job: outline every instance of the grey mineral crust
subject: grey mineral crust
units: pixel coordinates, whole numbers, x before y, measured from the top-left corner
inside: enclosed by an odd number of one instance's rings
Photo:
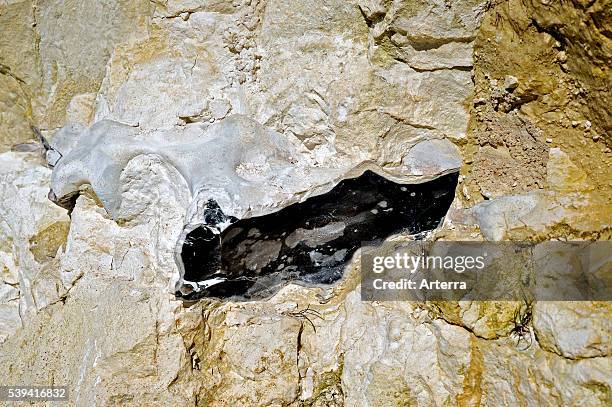
[[[130,207],[122,205],[122,171],[133,158],[143,155],[155,155],[176,169],[186,181],[193,198],[189,208],[186,223],[199,223],[203,206],[210,199],[215,200],[226,215],[241,218],[268,214],[291,204],[328,191],[342,179],[357,176],[369,169],[396,182],[407,183],[420,183],[457,170],[460,164],[459,153],[448,140],[440,140],[428,146],[438,146],[444,154],[439,157],[450,157],[436,163],[434,172],[428,162],[421,162],[425,172],[417,170],[420,164],[411,158],[411,167],[382,168],[377,162],[377,157],[332,168],[316,166],[302,150],[301,145],[243,115],[233,115],[208,127],[195,125],[162,130],[146,131],[113,121],[105,120],[98,122],[80,136],[77,145],[59,161],[52,174],[51,195],[58,200],[77,193],[83,185],[90,184],[105,208],[114,219],[129,217]],[[423,155],[427,161],[430,155]]]

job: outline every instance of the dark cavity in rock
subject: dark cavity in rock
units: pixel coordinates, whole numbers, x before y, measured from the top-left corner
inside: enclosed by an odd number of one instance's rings
[[[199,290],[187,290],[187,284],[176,294],[187,301],[210,297],[244,300],[265,298],[270,296],[286,283],[292,281],[312,285],[334,283],[342,277],[345,266],[364,241],[370,244],[380,243],[390,236],[399,233],[415,234],[437,228],[453,200],[459,174],[453,173],[422,184],[398,184],[369,171],[357,178],[343,180],[329,192],[292,205],[268,215],[239,220],[225,216],[214,200],[209,202],[204,224],[195,228],[185,236],[180,257],[184,270],[184,280],[197,284]],[[231,225],[220,234],[215,226],[230,221]]]

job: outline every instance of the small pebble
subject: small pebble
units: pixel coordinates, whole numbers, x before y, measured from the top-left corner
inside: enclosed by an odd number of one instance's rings
[[[560,51],[557,55],[556,57],[559,62],[564,63],[567,61],[567,56],[565,52],[564,51]]]
[[[504,88],[509,91],[511,91],[515,89],[519,86],[519,82],[518,80],[515,76],[507,75],[504,80]]]

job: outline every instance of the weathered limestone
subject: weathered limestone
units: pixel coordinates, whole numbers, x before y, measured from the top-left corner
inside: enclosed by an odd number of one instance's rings
[[[59,280],[48,271],[66,240],[70,221],[64,210],[50,203],[46,197],[50,170],[40,165],[41,161],[32,154],[3,153],[0,157],[0,178],[2,186],[0,191],[0,261],[2,301],[0,303],[0,342],[22,325],[22,318],[43,308],[60,297],[64,292],[64,288],[57,284]]]
[[[31,108],[29,98],[24,92],[21,83],[7,71],[6,75],[2,73],[2,67],[0,64],[0,151],[7,151],[9,146],[25,142],[34,137],[28,125],[31,114]]]
[[[609,104],[605,86],[609,81],[609,1],[504,1],[312,0],[12,1],[0,2],[0,346],[0,382],[69,385],[73,405],[202,405],[211,406],[294,405],[330,406],[449,405],[610,405],[609,305],[600,303],[365,303],[359,299],[359,256],[347,269],[345,278],[332,287],[307,288],[289,284],[267,301],[240,303],[207,300],[185,305],[172,294],[180,277],[175,261],[175,246],[185,223],[196,219],[201,199],[198,181],[228,178],[209,189],[230,212],[244,215],[249,204],[262,214],[321,191],[364,162],[410,183],[430,179],[461,167],[460,186],[444,226],[430,237],[463,240],[610,239]],[[7,152],[12,146],[32,139],[31,124],[38,127],[65,159],[53,176],[37,153]],[[80,192],[71,215],[45,198],[51,186],[58,196]],[[531,309],[533,316],[521,341],[512,333],[517,319]],[[194,143],[201,148],[188,156]]]
[[[43,92],[38,113],[45,128],[55,128],[63,126],[66,119],[66,109],[75,95],[98,90],[105,73],[105,69],[108,59],[116,45],[124,42],[144,28],[149,16],[150,3],[142,0],[132,1],[72,1],[56,0],[42,3],[33,7],[36,24],[34,28],[38,38],[39,62],[42,75],[42,84]],[[70,46],[57,47],[57,44],[70,44]]]
[[[525,400],[572,405],[579,397],[596,404],[607,396],[606,356],[572,361],[560,355],[604,356],[603,332],[588,310],[575,320],[557,315],[559,308],[535,308],[534,328],[541,339],[526,352],[500,329],[501,338],[493,341],[476,337],[466,329],[431,317],[429,312],[407,303],[361,303],[358,290],[358,263],[351,267],[345,280],[332,289],[287,286],[268,302],[228,303],[203,302],[187,309],[168,292],[172,273],[174,242],[180,232],[185,202],[190,200],[187,185],[174,185],[175,171],[156,156],[145,156],[132,160],[125,172],[131,205],[141,204],[141,213],[120,227],[86,193],[79,198],[73,212],[70,233],[56,265],[48,271],[67,287],[67,292],[34,317],[27,317],[22,328],[4,342],[0,366],[13,372],[12,381],[43,382],[50,374],[72,387],[76,405],[121,403],[131,405],[198,401],[208,405],[247,405],[271,403],[318,403],[386,405],[407,401],[423,404],[480,400],[484,405],[510,405]],[[573,329],[591,332],[587,342],[578,343],[565,336],[564,323],[572,324]],[[26,155],[12,157],[12,171],[19,172]],[[317,315],[302,311],[308,307],[317,311]],[[26,353],[17,351],[25,346],[32,350]],[[39,357],[43,348],[47,357]]]
[[[475,42],[475,92],[467,143],[462,149],[464,164],[461,173],[457,207],[449,215],[443,237],[461,239],[467,237],[479,239],[481,233],[486,240],[595,239],[610,239],[610,213],[609,148],[599,135],[605,126],[601,122],[596,130],[596,118],[601,118],[602,106],[609,103],[598,92],[610,71],[602,67],[601,50],[607,43],[599,29],[582,29],[579,35],[570,21],[582,20],[587,27],[603,20],[601,12],[605,2],[593,2],[588,9],[575,2],[560,7],[556,2],[534,2],[498,2],[484,18]],[[549,351],[572,358],[603,353],[599,341],[601,329],[606,330],[607,318],[600,316],[598,304],[552,303],[534,305],[534,321],[542,346]],[[520,304],[445,304],[438,314],[447,320],[470,328],[478,335],[493,339],[513,327],[514,311]],[[593,41],[591,54],[583,54],[584,44]],[[590,318],[583,313],[582,307],[592,309]],[[571,54],[574,58],[571,71],[567,62]],[[538,309],[545,309],[546,317],[538,314]],[[518,53],[516,43],[523,44]],[[577,35],[584,36],[577,42]]]
[[[32,100],[32,90],[41,84],[40,67],[38,63],[37,45],[37,37],[32,26],[36,21],[34,15],[31,1],[15,1],[17,2],[0,3],[1,12],[0,17],[0,152],[8,151],[12,145],[25,142],[32,139],[33,135],[29,127],[33,117]]]
[[[606,356],[610,354],[610,345],[607,337],[611,331],[610,320],[605,316],[610,314],[610,304],[606,302],[572,302],[566,303],[552,302],[541,302],[536,304],[534,311],[534,328],[540,343],[545,350],[556,353],[570,359],[579,359]],[[592,324],[590,320],[598,320],[602,324]]]
[[[0,19],[0,104],[4,106],[0,120],[0,148],[4,151],[13,144],[34,138],[28,124],[33,124],[44,130],[57,129],[72,119],[70,102],[76,95],[97,92],[104,77],[106,65],[113,49],[118,44],[138,36],[139,31],[146,30],[146,24],[150,17],[148,1],[67,1],[61,0],[40,2],[25,0],[4,2],[0,6],[3,12]],[[12,79],[17,82],[6,83]]]

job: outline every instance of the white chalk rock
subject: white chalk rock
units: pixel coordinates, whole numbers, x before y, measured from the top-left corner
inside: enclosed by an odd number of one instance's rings
[[[441,140],[418,144],[416,154],[408,155],[407,166],[395,169],[383,168],[375,164],[375,156],[351,166],[323,167],[314,165],[300,150],[299,146],[274,131],[265,129],[253,120],[241,115],[234,115],[204,129],[197,125],[166,130],[143,132],[133,127],[109,121],[99,122],[81,135],[78,144],[60,160],[53,172],[51,183],[52,192],[59,201],[66,200],[78,193],[83,185],[90,184],[112,217],[118,219],[132,216],[128,207],[122,203],[122,194],[128,187],[122,179],[123,171],[131,160],[142,155],[154,154],[173,169],[176,182],[185,182],[195,199],[190,205],[191,221],[197,221],[199,205],[213,198],[227,215],[241,218],[267,214],[311,196],[326,192],[342,179],[357,176],[368,168],[397,182],[423,182],[458,169],[460,159],[457,150],[450,142]]]

